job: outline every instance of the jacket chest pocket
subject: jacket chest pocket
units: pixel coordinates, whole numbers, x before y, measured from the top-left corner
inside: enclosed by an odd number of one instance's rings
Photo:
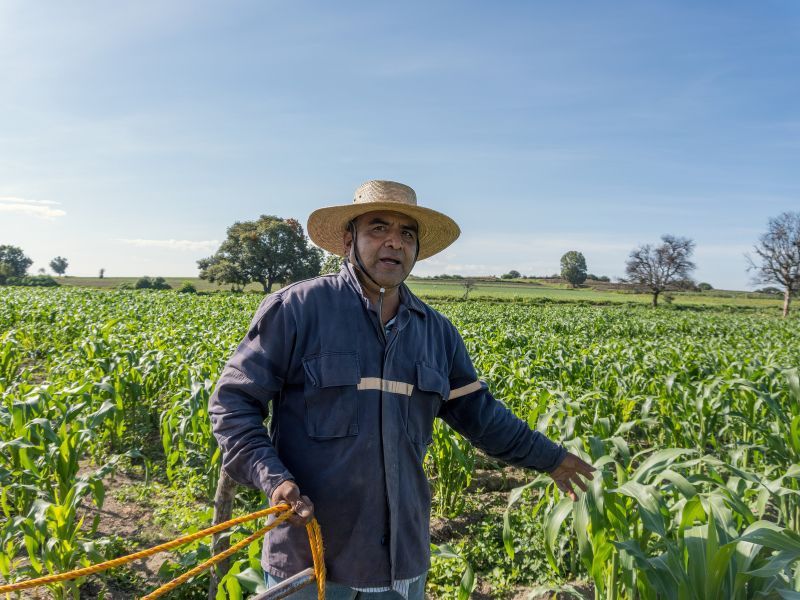
[[[315,439],[334,439],[358,434],[357,387],[360,377],[357,352],[341,352],[339,353],[327,353],[305,357],[302,359],[305,373],[305,425],[308,436]]]
[[[439,412],[442,404],[449,395],[449,379],[439,371],[418,361],[416,365],[416,383],[408,403],[407,428],[409,436],[414,443],[429,445],[432,441],[432,433],[433,421]]]

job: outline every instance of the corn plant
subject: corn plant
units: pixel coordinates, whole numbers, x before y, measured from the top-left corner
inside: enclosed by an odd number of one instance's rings
[[[433,443],[426,456],[425,468],[433,489],[433,504],[432,508],[435,514],[451,517],[460,514],[464,507],[465,498],[464,491],[470,484],[474,469],[474,449],[468,442],[443,422],[438,420],[434,423],[433,434]]]

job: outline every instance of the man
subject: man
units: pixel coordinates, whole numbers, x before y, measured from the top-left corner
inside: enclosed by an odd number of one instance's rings
[[[491,396],[484,382],[479,381],[459,333],[448,320],[415,297],[403,283],[416,262],[448,247],[461,233],[455,222],[443,214],[417,205],[415,191],[400,183],[371,180],[357,189],[353,204],[323,208],[311,213],[307,230],[316,245],[346,258],[340,273],[293,284],[265,298],[245,338],[224,369],[209,405],[214,431],[223,452],[223,468],[236,482],[261,488],[273,504],[287,502],[296,512],[291,523],[301,526],[316,514],[324,535],[329,599],[422,599],[429,562],[429,487],[422,466],[437,415],[489,455],[515,465],[548,472],[560,488],[574,498],[574,485],[586,489],[581,476],[591,479],[592,467],[523,423]],[[262,563],[272,585],[312,564],[305,529],[286,524],[266,535]],[[314,599],[316,593],[308,589],[293,597]],[[262,425],[272,406],[269,434]]]

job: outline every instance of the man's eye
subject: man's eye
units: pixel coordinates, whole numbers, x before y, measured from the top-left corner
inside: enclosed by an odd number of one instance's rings
[[[404,231],[403,233],[404,237],[405,237],[410,240],[414,240],[416,236],[415,235],[413,232],[409,231]]]

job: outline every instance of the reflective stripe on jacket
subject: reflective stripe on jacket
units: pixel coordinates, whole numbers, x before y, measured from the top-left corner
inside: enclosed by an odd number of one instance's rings
[[[376,313],[363,293],[351,265],[345,264],[340,273],[296,283],[266,297],[257,311],[246,336],[224,368],[209,404],[213,429],[223,453],[223,468],[237,482],[262,489],[269,496],[280,483],[291,478],[312,501],[323,533],[329,580],[357,588],[388,586],[394,580],[413,578],[429,569],[430,490],[421,464],[432,436],[433,419],[438,416],[488,454],[511,464],[546,471],[554,469],[566,455],[564,449],[531,429],[491,396],[485,384],[479,381],[459,333],[447,319],[419,300],[403,284],[395,324],[385,341]],[[305,529],[283,525],[267,534],[262,561],[266,571],[285,579],[312,564]],[[263,423],[272,410],[268,433]]]

